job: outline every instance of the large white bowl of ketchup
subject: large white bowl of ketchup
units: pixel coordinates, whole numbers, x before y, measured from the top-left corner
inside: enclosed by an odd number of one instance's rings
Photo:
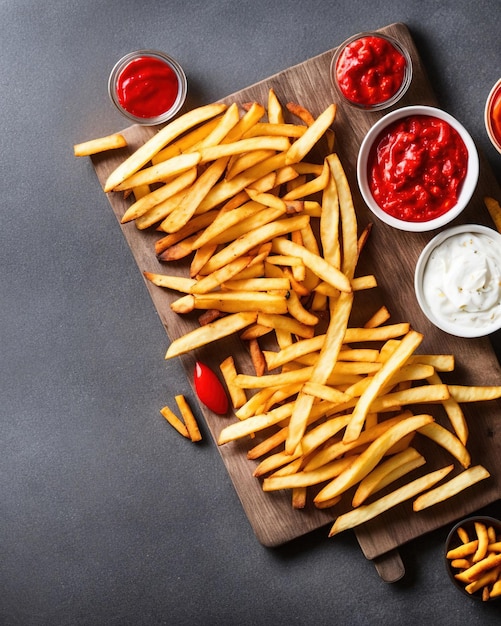
[[[467,131],[453,116],[438,108],[418,105],[397,109],[384,116],[369,130],[360,147],[357,163],[357,176],[361,193],[370,210],[382,221],[389,225],[402,230],[416,232],[430,231],[444,226],[459,216],[469,202],[477,184],[479,172],[479,160],[475,144]]]

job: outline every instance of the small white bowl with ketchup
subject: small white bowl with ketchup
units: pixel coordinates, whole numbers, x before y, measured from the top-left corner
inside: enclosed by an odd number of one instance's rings
[[[413,232],[431,231],[442,227],[458,217],[470,200],[477,184],[479,173],[479,157],[474,143],[468,132],[453,116],[438,108],[418,105],[397,109],[387,114],[372,126],[361,144],[357,161],[357,177],[361,193],[369,209],[383,222],[398,229]]]
[[[187,80],[183,69],[175,59],[161,52],[153,50],[139,50],[127,54],[116,63],[109,76],[108,87],[110,99],[120,112],[129,119],[137,124],[150,125],[156,125],[164,123],[176,115],[184,104],[187,92]]]

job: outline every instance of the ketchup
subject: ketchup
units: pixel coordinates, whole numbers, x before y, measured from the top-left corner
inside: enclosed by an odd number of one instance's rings
[[[435,117],[424,115],[414,115],[396,121],[385,130],[376,141],[369,156],[368,169],[369,186],[376,202],[383,211],[401,220],[412,222],[423,222],[439,217],[456,205],[459,192],[467,171],[468,156],[466,147],[458,132],[448,123]]]
[[[166,62],[158,58],[144,55],[132,60],[120,71],[116,81],[116,89],[118,101],[123,108],[131,114],[139,118],[154,118],[168,111],[175,103],[179,90],[179,82],[176,73]]]
[[[337,83],[342,94],[350,101],[358,105],[369,107],[378,105],[392,98],[401,88],[405,78],[407,66],[407,61],[404,55],[387,39],[379,36],[369,35],[354,40],[347,44],[340,55],[335,68]]]

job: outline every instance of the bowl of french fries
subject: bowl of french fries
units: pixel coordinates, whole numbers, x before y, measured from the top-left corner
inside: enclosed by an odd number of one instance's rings
[[[422,232],[435,230],[448,224],[460,215],[469,203],[477,184],[479,173],[479,160],[475,145],[468,131],[453,116],[435,107],[417,105],[399,108],[388,113],[371,127],[361,144],[357,160],[357,179],[362,196],[368,207],[379,220],[397,229],[412,232]]]
[[[483,601],[491,601],[498,600],[501,596],[501,521],[488,516],[472,516],[457,523],[451,530],[446,540],[445,555],[446,567],[452,581],[457,588],[471,598]]]

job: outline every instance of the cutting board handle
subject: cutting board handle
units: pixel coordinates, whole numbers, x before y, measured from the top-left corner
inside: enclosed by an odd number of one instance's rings
[[[403,562],[397,549],[393,549],[373,559],[373,562],[378,573],[382,580],[389,583],[394,583],[401,579],[405,573],[405,568]]]

